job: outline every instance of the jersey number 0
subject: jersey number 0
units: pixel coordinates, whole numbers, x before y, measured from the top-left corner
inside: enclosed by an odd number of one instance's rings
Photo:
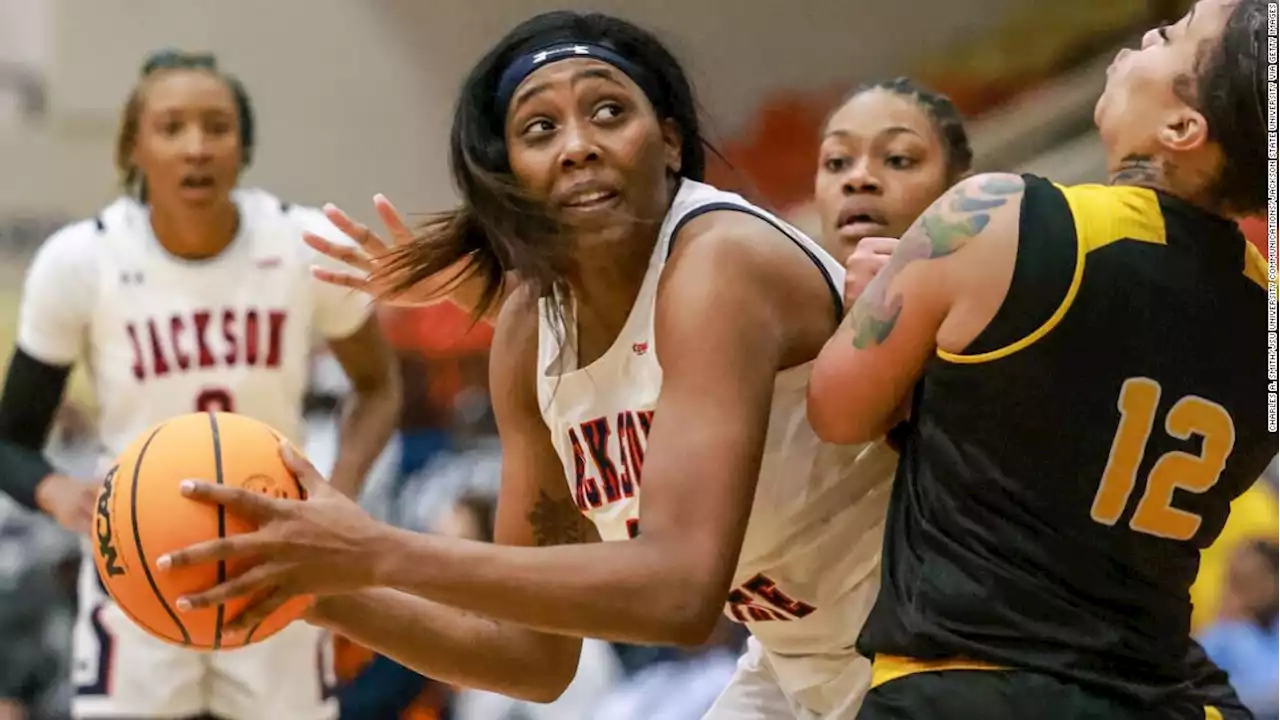
[[[1148,475],[1145,489],[1129,523],[1130,528],[1138,532],[1175,540],[1189,540],[1202,524],[1198,515],[1173,507],[1172,502],[1176,489],[1203,494],[1217,483],[1235,444],[1235,429],[1231,416],[1221,405],[1197,396],[1185,396],[1178,400],[1164,417],[1164,431],[1172,437],[1187,441],[1195,433],[1204,439],[1200,455],[1179,451],[1169,452],[1159,458]],[[1121,417],[1111,448],[1110,455],[1092,506],[1091,518],[1104,525],[1113,526],[1125,509],[1136,484],[1136,476],[1153,429],[1162,391],[1158,383],[1148,378],[1136,377],[1123,382],[1117,405]]]
[[[234,402],[230,393],[227,389],[219,387],[208,387],[196,396],[195,407],[197,412],[223,412],[230,413],[234,412]]]

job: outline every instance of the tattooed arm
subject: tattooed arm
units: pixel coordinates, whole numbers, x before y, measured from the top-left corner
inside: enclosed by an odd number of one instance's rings
[[[1015,174],[986,174],[967,179],[939,198],[905,233],[887,266],[870,283],[819,356],[809,386],[808,417],[819,436],[828,442],[861,443],[883,435],[891,427],[896,413],[922,373],[926,361],[937,348],[960,351],[990,322],[1009,287],[1018,240],[1019,211],[1025,182]]]
[[[482,689],[537,702],[550,702],[561,694],[576,674],[581,646],[580,638],[548,633],[418,597],[394,589],[384,588],[320,598],[307,620],[337,631],[427,676],[453,684]],[[503,443],[502,480],[495,527],[495,544],[536,547],[598,542],[597,532],[573,504],[562,467],[539,415],[531,388],[536,354],[536,326],[508,326],[495,337],[493,349],[493,399]],[[522,602],[519,596],[495,599],[510,603]]]

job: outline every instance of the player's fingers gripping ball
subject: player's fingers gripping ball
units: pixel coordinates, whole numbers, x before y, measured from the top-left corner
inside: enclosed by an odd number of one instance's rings
[[[280,457],[280,437],[270,426],[246,417],[227,413],[198,413],[174,417],[144,432],[119,457],[103,483],[96,506],[92,539],[96,566],[105,589],[126,615],[150,634],[171,643],[197,649],[230,649],[268,638],[302,615],[311,598],[295,597],[243,633],[224,632],[224,627],[254,598],[237,598],[215,607],[178,612],[177,598],[198,592],[250,568],[252,559],[234,559],[161,571],[155,564],[162,555],[199,543],[255,530],[254,525],[219,506],[188,499],[178,489],[183,480],[197,479],[250,490],[277,498],[302,499],[305,493]]]

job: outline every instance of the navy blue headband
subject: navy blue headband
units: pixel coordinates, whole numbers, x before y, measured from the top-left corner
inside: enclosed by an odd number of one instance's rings
[[[568,41],[547,46],[522,54],[514,60],[501,75],[496,95],[498,111],[505,115],[516,89],[530,75],[545,66],[563,60],[588,58],[598,60],[614,66],[627,75],[646,95],[655,108],[659,106],[661,94],[650,73],[610,48],[595,43]]]

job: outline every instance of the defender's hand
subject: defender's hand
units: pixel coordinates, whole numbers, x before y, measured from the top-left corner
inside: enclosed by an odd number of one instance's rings
[[[852,306],[878,272],[886,266],[899,242],[897,238],[868,237],[860,241],[846,263],[846,273],[844,291],[846,309]]]

